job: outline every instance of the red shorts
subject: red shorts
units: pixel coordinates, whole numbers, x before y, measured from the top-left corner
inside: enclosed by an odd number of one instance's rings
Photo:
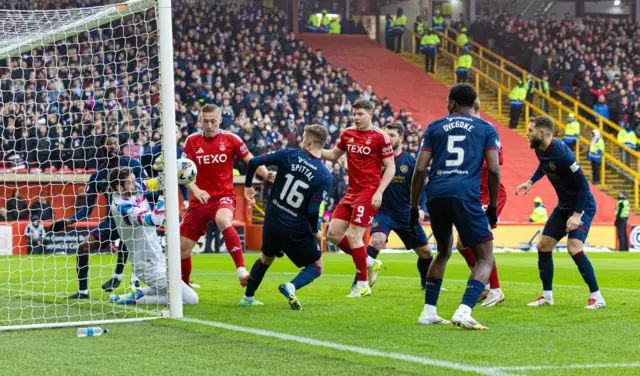
[[[506,190],[501,183],[500,190],[498,195],[497,204],[497,212],[498,218],[506,205],[507,195]],[[489,203],[489,197],[488,193],[481,193],[480,200],[485,211]],[[496,226],[491,227],[496,229],[497,223]]]
[[[350,222],[351,224],[362,227],[368,227],[377,213],[377,209],[374,209],[371,205],[372,197],[376,190],[371,191],[368,191],[345,195],[344,197],[337,206],[332,214],[332,219],[339,219]]]
[[[219,209],[230,209],[234,214],[236,204],[235,197],[211,197],[206,204],[192,202],[186,213],[180,228],[180,235],[197,242],[206,232],[206,228],[209,221],[214,220]]]

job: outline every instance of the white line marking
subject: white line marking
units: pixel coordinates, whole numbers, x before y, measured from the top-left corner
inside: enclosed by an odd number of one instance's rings
[[[181,321],[199,324],[229,330],[236,332],[242,332],[255,335],[274,338],[286,341],[291,341],[321,347],[329,348],[342,351],[347,351],[363,355],[379,357],[398,360],[430,366],[445,368],[465,372],[471,372],[484,375],[507,376],[508,374],[494,368],[472,366],[451,362],[443,361],[397,353],[380,351],[368,348],[345,345],[337,343],[292,335],[282,333],[259,329],[244,327],[217,322],[192,318],[182,318]]]
[[[633,293],[640,293],[640,289],[613,288],[605,287],[599,287],[603,291],[611,291]],[[507,284],[533,286],[541,287],[541,283],[500,280],[501,284]],[[419,280],[419,276],[414,277],[398,276],[390,276],[384,275],[379,278],[386,279],[390,279],[411,280],[415,281]],[[353,278],[355,275],[355,271],[353,275],[345,274],[329,274],[323,273],[321,277]],[[583,289],[587,289],[587,286],[570,285],[556,284],[554,283],[553,287],[564,288]],[[277,274],[284,275],[297,275],[297,272],[269,272],[269,275]],[[235,271],[218,270],[214,273],[223,274],[231,274],[236,275]],[[468,280],[456,279],[449,279],[445,278],[444,281],[466,283]]]
[[[605,364],[583,364],[561,365],[555,366],[551,365],[547,366],[514,366],[496,367],[492,369],[499,371],[536,371],[558,369],[580,369],[603,368],[640,368],[640,363],[612,363],[608,364],[604,363]]]

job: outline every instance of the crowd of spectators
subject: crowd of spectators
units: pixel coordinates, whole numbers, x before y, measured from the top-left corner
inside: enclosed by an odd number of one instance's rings
[[[553,13],[550,17],[526,21],[503,13],[490,17],[479,17],[470,27],[469,33],[474,40],[495,50],[501,55],[511,59],[521,67],[540,78],[546,73],[552,89],[559,90],[578,99],[584,104],[606,118],[622,127],[631,126],[640,136],[640,111],[638,99],[640,92],[640,26],[627,18],[594,17],[574,18],[567,16],[558,21]]]
[[[394,112],[387,98],[373,92],[371,87],[362,88],[342,69],[327,61],[320,50],[312,50],[286,30],[285,12],[237,5],[213,5],[202,2],[187,2],[174,10],[173,20],[176,121],[182,136],[178,142],[183,144],[187,136],[202,129],[198,119],[201,106],[212,102],[222,108],[222,128],[239,135],[254,155],[282,148],[298,147],[305,124],[317,123],[326,126],[330,134],[329,147],[335,144],[341,131],[353,124],[352,103],[360,98],[375,102],[373,121],[379,128],[391,121],[401,121],[406,127],[405,149],[417,155],[422,129],[404,110]],[[156,23],[153,9],[56,43],[36,49],[0,63],[1,91],[0,113],[2,113],[0,159],[10,165],[25,164],[29,172],[36,173],[50,169],[66,171],[95,168],[98,139],[102,134],[115,133],[120,135],[123,155],[143,159],[161,139]],[[337,179],[328,206],[339,201],[348,186],[345,160],[327,164]],[[237,167],[242,174],[244,168],[240,163]]]

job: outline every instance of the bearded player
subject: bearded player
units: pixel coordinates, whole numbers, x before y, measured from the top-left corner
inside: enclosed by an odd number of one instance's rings
[[[368,259],[363,237],[368,227],[381,205],[383,194],[395,174],[395,165],[393,148],[386,133],[379,129],[373,127],[371,120],[373,106],[369,101],[359,100],[353,104],[355,126],[347,128],[343,131],[337,144],[332,150],[323,150],[321,158],[335,162],[347,152],[349,186],[346,194],[334,211],[328,233],[328,239],[346,253],[352,255],[357,271],[357,282],[355,286],[347,297],[356,298],[371,295],[371,290],[368,283],[368,268],[373,268],[375,264],[373,258]],[[384,175],[382,171],[383,164],[385,168]]]
[[[202,124],[203,132],[194,134],[188,137],[183,151],[183,157],[190,159],[195,163],[198,170],[196,181],[187,185],[191,193],[190,204],[180,228],[181,238],[180,237],[182,279],[186,284],[190,285],[190,276],[192,269],[192,250],[198,240],[205,234],[207,223],[213,219],[223,235],[226,246],[235,264],[240,284],[244,287],[249,277],[245,267],[240,238],[232,223],[234,216],[236,201],[233,185],[233,176],[234,156],[248,163],[253,157],[242,140],[236,135],[230,132],[218,129],[221,122],[221,110],[215,105],[209,104],[202,107],[199,120]],[[265,167],[261,166],[257,171],[258,175],[272,181],[276,173],[269,173]]]
[[[485,286],[485,290],[481,296],[479,301],[484,301],[480,306],[487,307],[491,307],[503,302],[505,298],[504,294],[501,289],[495,262],[489,278],[488,290]],[[486,161],[483,164],[480,185],[480,199],[484,209],[489,205],[489,193],[487,180],[488,174],[488,169]],[[468,266],[472,269],[476,266],[476,261],[471,248],[463,246],[460,236],[458,238],[456,247],[465,259]],[[504,185],[500,182],[500,187],[497,204],[497,213],[499,217],[506,203],[507,195]],[[478,98],[474,104],[471,115],[480,118],[480,102]],[[499,151],[499,165],[503,165],[503,152],[501,148]],[[491,228],[495,229],[497,224]]]

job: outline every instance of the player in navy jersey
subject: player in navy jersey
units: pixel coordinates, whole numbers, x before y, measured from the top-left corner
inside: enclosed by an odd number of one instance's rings
[[[318,225],[320,205],[325,199],[333,181],[332,175],[320,159],[323,147],[328,137],[328,130],[321,125],[310,125],[305,128],[302,139],[303,149],[284,149],[252,158],[248,165],[245,183],[245,197],[253,203],[255,192],[252,186],[254,173],[259,166],[277,166],[278,170],[267,207],[263,229],[262,254],[252,267],[247,283],[245,295],[240,302],[240,306],[255,306],[263,304],[254,299],[254,295],[269,267],[283,251],[298,268],[303,268],[297,276],[288,283],[279,284],[279,290],[287,299],[292,309],[301,311],[302,307],[296,295],[296,291],[307,285],[320,276],[323,269],[322,254],[317,244],[322,238]]]
[[[91,175],[86,187],[87,203],[85,207],[77,208],[76,212],[70,218],[57,221],[52,224],[50,231],[64,231],[71,225],[88,217],[94,209],[98,195],[102,193],[107,201],[106,215],[96,228],[91,231],[86,241],[79,245],[77,251],[77,261],[76,268],[79,286],[78,292],[67,299],[89,299],[88,286],[89,258],[90,253],[102,247],[106,242],[113,242],[119,238],[114,221],[110,214],[111,194],[108,181],[109,169],[116,167],[129,167],[137,179],[146,179],[147,175],[138,160],[118,156],[120,148],[117,134],[102,137],[100,150],[103,157],[99,162],[98,167]],[[122,249],[118,254],[118,261],[113,277],[101,287],[108,292],[118,287],[122,278],[122,273],[128,257],[127,247],[123,245]],[[133,276],[132,283],[136,283],[137,279]]]
[[[432,230],[438,245],[438,252],[428,271],[425,293],[425,307],[417,323],[422,324],[454,324],[466,329],[483,330],[487,329],[471,317],[472,310],[483,291],[494,264],[493,251],[493,236],[489,227],[497,223],[497,202],[500,180],[499,154],[500,144],[496,130],[491,124],[472,115],[472,110],[477,94],[470,84],[457,84],[450,89],[447,105],[450,115],[432,123],[425,129],[421,150],[418,156],[412,182],[410,223],[413,227],[419,223],[419,211],[418,206],[427,167],[432,161],[427,189],[427,207],[430,214]],[[472,249],[477,263],[472,271],[461,303],[450,322],[437,316],[436,306],[446,265],[452,251],[452,225],[456,226],[463,243]],[[489,204],[485,213],[480,200],[480,179],[484,158],[487,162],[488,171]]]
[[[382,262],[376,258],[387,241],[390,231],[394,231],[400,238],[407,249],[413,249],[419,256],[417,266],[421,280],[421,285],[424,289],[427,272],[432,260],[432,251],[428,244],[426,235],[423,228],[419,225],[413,228],[409,225],[411,180],[416,162],[414,158],[403,150],[403,144],[405,129],[401,123],[395,122],[385,125],[384,130],[390,139],[393,149],[396,169],[392,180],[383,195],[381,207],[372,222],[370,230],[371,236],[367,248],[368,284],[372,287],[382,266]],[[423,220],[426,209],[426,194],[423,189],[420,202],[420,221]]]
[[[586,179],[571,150],[561,141],[553,138],[553,120],[545,116],[532,119],[528,126],[527,134],[530,146],[535,152],[540,164],[530,179],[516,188],[516,196],[522,189],[526,195],[534,184],[546,175],[553,186],[558,197],[558,203],[544,227],[538,249],[538,261],[539,273],[543,286],[543,294],[527,305],[537,306],[553,305],[552,284],[554,269],[552,251],[561,239],[568,235],[567,248],[591,293],[586,309],[597,309],[605,306],[605,302],[600,292],[592,264],[583,252],[584,244],[589,232],[590,226],[596,212],[596,203]]]

